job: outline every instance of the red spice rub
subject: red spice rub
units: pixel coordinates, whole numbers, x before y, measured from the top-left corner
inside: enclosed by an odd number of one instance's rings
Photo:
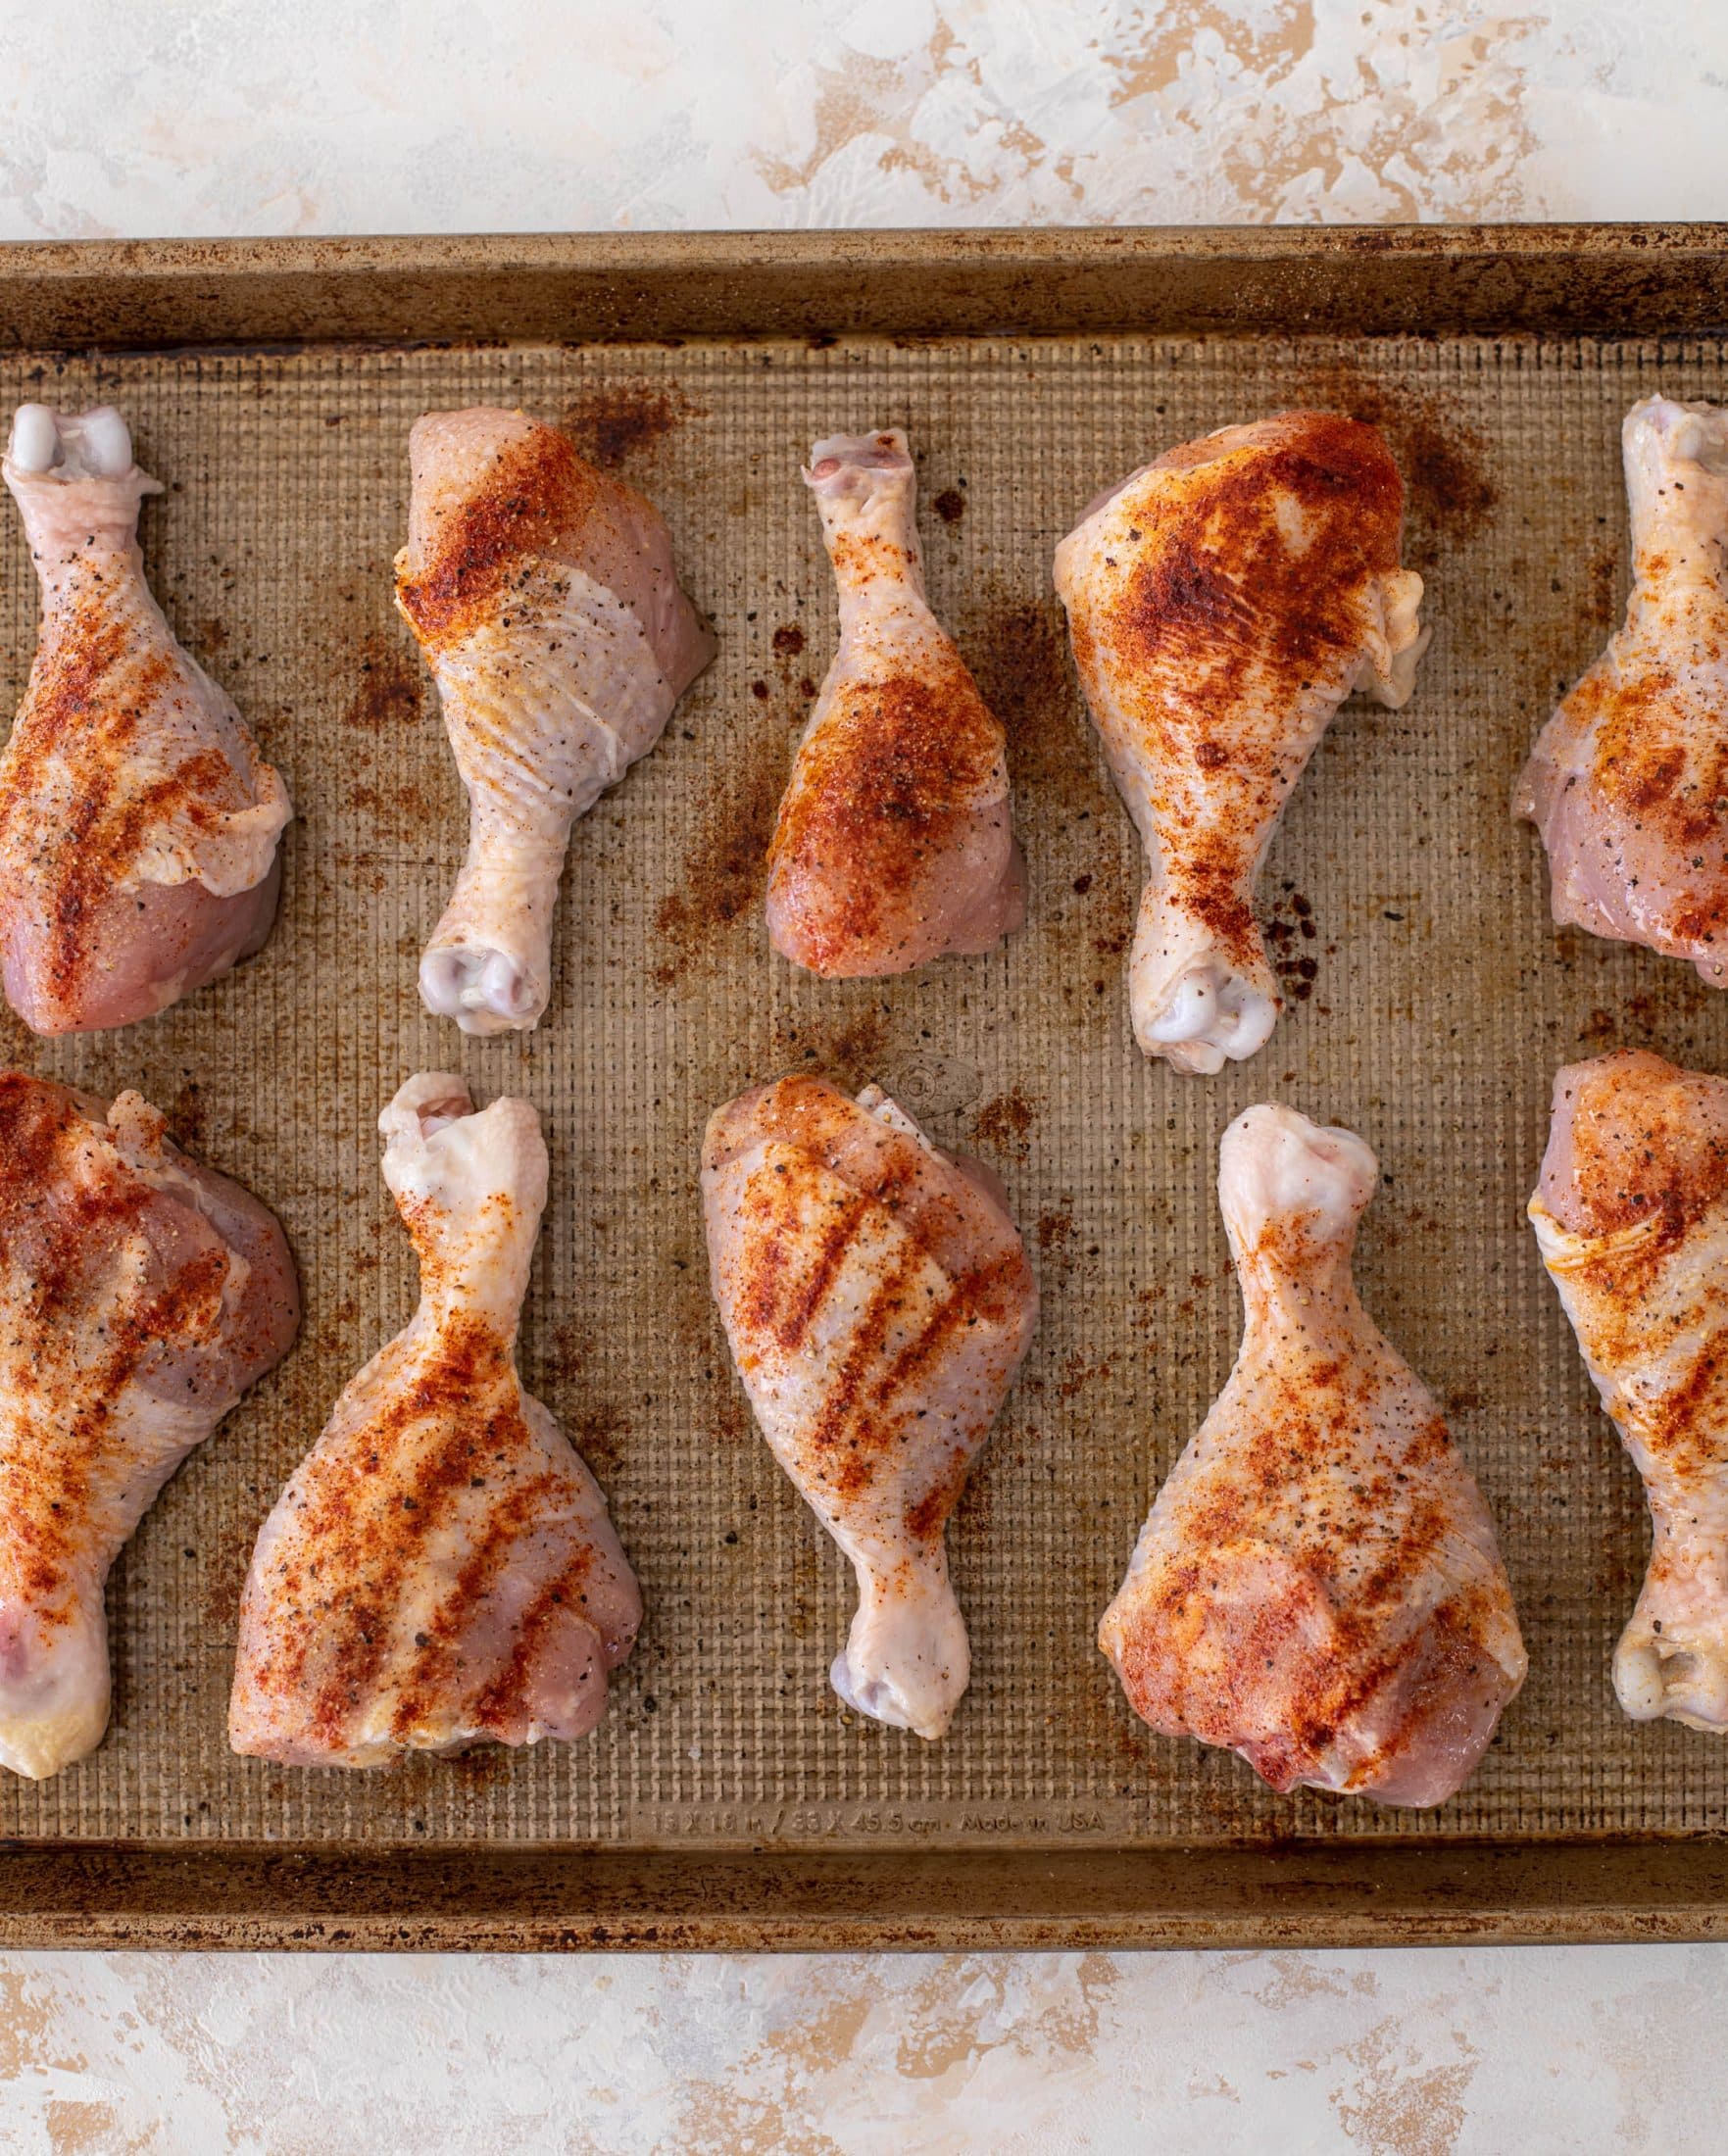
[[[1001,822],[1008,822],[1003,732],[957,654],[919,678],[865,679],[840,685],[820,729],[802,754],[783,802],[768,857],[769,876],[821,884],[825,902],[805,907],[802,924],[807,962],[816,971],[837,970],[855,946],[892,939],[910,897],[977,821],[979,796],[996,793]]]
[[[634,491],[584,463],[566,436],[551,425],[535,424],[499,451],[483,488],[463,494],[447,514],[433,514],[425,542],[398,575],[397,602],[422,643],[433,648],[455,642],[495,615],[497,595],[533,562],[569,554],[594,519],[656,514]]]
[[[133,1094],[116,1104],[114,1129],[100,1101],[17,1072],[0,1071],[0,1311],[5,1313],[0,1364],[0,1583],[44,1624],[62,1621],[79,1608],[79,1584],[102,1574],[156,1487],[151,1460],[177,1461],[284,1350],[298,1323],[298,1291],[282,1233],[269,1213],[238,1187],[186,1159],[162,1134],[162,1119]],[[244,1287],[229,1304],[226,1295],[235,1258],[245,1262]],[[123,1143],[150,1155],[149,1178],[125,1159]],[[204,1429],[185,1429],[186,1407],[204,1410]]]

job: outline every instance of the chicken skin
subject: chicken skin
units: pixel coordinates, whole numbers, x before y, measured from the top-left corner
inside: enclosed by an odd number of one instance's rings
[[[940,1153],[897,1105],[873,1086],[853,1100],[822,1080],[796,1075],[743,1096],[711,1117],[703,1150],[702,1182],[713,1287],[738,1370],[761,1427],[782,1467],[856,1570],[861,1599],[846,1645],[831,1667],[832,1688],[855,1710],[931,1740],[945,1733],[969,1679],[969,1646],[948,1572],[943,1531],[969,1468],[1027,1350],[1038,1314],[1035,1281],[998,1185],[979,1163]]]
[[[238,1185],[188,1158],[165,1138],[163,1117],[132,1091],[108,1103],[11,1070],[0,1074],[0,1765],[34,1780],[52,1775],[95,1748],[109,1722],[111,1684],[104,1593],[108,1571],[171,1474],[290,1347],[299,1323],[299,1287],[286,1242],[274,1215]]]
[[[516,1364],[517,1328],[547,1193],[548,1160],[535,1110],[523,1100],[500,1099],[476,1113],[462,1079],[436,1073],[410,1078],[383,1113],[384,1172],[421,1262],[421,1301],[412,1322],[351,1382],[259,1535],[243,1595],[229,1732],[234,1750],[290,1764],[372,1768],[411,1748],[446,1753],[484,1740],[512,1745],[583,1737],[604,1714],[608,1676],[628,1654],[641,1619],[639,1592],[596,1484],[545,1406],[523,1391]]]
[[[1304,1785],[1412,1807],[1440,1804],[1467,1781],[1525,1674],[1526,1659],[1487,1507],[1430,1395],[1362,1309],[1350,1274],[1357,1224],[1374,1190],[1378,1168],[1367,1147],[1349,1131],[1318,1127],[1288,1108],[1259,1105],[1238,1116],[1221,1141],[1219,1198],[1244,1300],[1245,1332],[1235,1369],[1200,1430],[1158,1494],[1122,1587],[1104,1617],[1099,1638],[1135,1711],[1157,1731],[1233,1748],[1277,1791]]]
[[[914,470],[904,433],[889,430],[862,437],[836,436],[815,444],[804,477],[816,499],[839,594],[840,642],[798,751],[771,843],[766,909],[771,946],[795,963],[828,977],[882,976],[910,970],[947,954],[982,954],[1024,923],[1025,868],[1012,829],[1004,732],[927,604],[914,513]]]
[[[1644,1587],[1612,1659],[1613,1684],[1623,1711],[1637,1721],[1667,1717],[1703,1732],[1728,1731],[1728,1079],[1679,1070],[1649,1051],[1623,1051],[1562,1068],[1555,1079],[1550,1141],[1529,1211],[1541,1250],[1603,1402],[1644,1480],[1654,1539]]]
[[[1408,699],[1425,635],[1417,624],[1422,579],[1399,565],[1405,488],[1378,429],[1329,413],[1292,412],[1175,447],[1096,500],[1055,554],[1055,585],[1066,609],[1078,676],[1120,792],[1142,839],[1150,864],[1128,972],[1133,1032],[1144,1053],[1202,1075],[1254,1054],[1269,1038],[1281,1004],[1254,912],[1255,883],[1289,795],[1341,702],[1358,689],[1397,709]]]
[[[126,423],[110,406],[73,416],[30,404],[18,409],[1,471],[18,504],[42,590],[41,637],[24,701],[0,762],[0,974],[8,1002],[28,1026],[43,1036],[118,1027],[154,1014],[260,950],[272,930],[279,890],[278,839],[293,811],[281,778],[263,759],[230,701],[177,643],[147,584],[135,531],[141,499],[163,489],[135,464]]]
[[[1623,425],[1623,452],[1633,549],[1633,578],[1625,623],[1547,722],[1518,783],[1514,810],[1537,825],[1549,857],[1554,920],[1690,960],[1709,986],[1728,985],[1728,411],[1653,397],[1633,406]]]
[[[669,533],[656,509],[632,489],[587,466],[562,432],[517,412],[477,409],[422,416],[410,432],[411,491],[408,543],[396,560],[396,597],[434,676],[470,811],[469,848],[457,884],[422,957],[419,981],[425,1005],[474,1035],[532,1028],[550,1001],[552,917],[572,825],[659,740],[677,699],[714,657],[715,643],[676,583]]]

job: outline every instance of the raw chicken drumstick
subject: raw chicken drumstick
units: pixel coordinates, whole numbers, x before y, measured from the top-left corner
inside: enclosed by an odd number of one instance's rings
[[[1119,789],[1142,838],[1150,864],[1128,974],[1132,1024],[1141,1049],[1184,1071],[1210,1074],[1257,1052],[1270,1035],[1280,1004],[1254,911],[1255,882],[1289,795],[1342,700],[1361,688],[1396,709],[1408,699],[1425,635],[1417,624],[1422,579],[1398,565],[1405,489],[1387,445],[1377,428],[1328,413],[1292,412],[1175,447],[1095,501],[1054,558],[1080,680]]]
[[[1530,1213],[1542,1252],[1603,1402],[1642,1476],[1654,1531],[1646,1583],[1613,1656],[1613,1683],[1624,1712],[1638,1721],[1666,1717],[1710,1733],[1728,1731],[1728,1079],[1679,1070],[1649,1051],[1622,1051],[1560,1069],[1555,1084],[1551,1136]]]
[[[800,745],[770,848],[766,913],[772,947],[793,961],[823,976],[881,976],[915,968],[945,954],[982,954],[1024,923],[1024,864],[1012,831],[1004,732],[927,604],[913,509],[914,469],[904,433],[888,430],[861,437],[837,436],[815,443],[804,478],[815,496],[839,592],[840,642]]]
[[[125,421],[109,406],[73,416],[30,404],[18,409],[1,470],[18,503],[43,593],[41,636],[24,702],[0,762],[0,957],[7,1000],[31,1029],[49,1035],[122,1026],[161,1010],[261,949],[274,920],[280,878],[277,842],[293,811],[281,778],[263,759],[230,701],[177,643],[148,587],[135,534],[140,499],[163,488],[136,466]]]
[[[513,1745],[583,1737],[602,1719],[609,1675],[628,1654],[641,1619],[640,1595],[598,1487],[545,1406],[523,1391],[515,1361],[518,1319],[547,1193],[548,1161],[535,1109],[523,1100],[501,1098],[477,1113],[460,1077],[425,1073],[409,1079],[380,1117],[384,1174],[420,1258],[421,1301],[412,1321],[349,1385],[260,1533],[244,1590],[229,1729],[234,1749],[290,1764],[371,1768],[410,1748],[446,1752],[485,1740]]]
[[[0,1764],[29,1778],[48,1777],[95,1748],[109,1721],[111,1682],[103,1588],[112,1563],[170,1476],[292,1344],[300,1317],[294,1262],[274,1215],[237,1184],[188,1158],[165,1139],[163,1117],[132,1091],[112,1103],[9,1070],[0,1074]]]
[[[981,1164],[938,1152],[898,1106],[873,1086],[853,1100],[822,1080],[796,1075],[743,1096],[711,1117],[703,1149],[702,1182],[713,1286],[737,1367],[760,1424],[783,1468],[857,1571],[861,1602],[830,1677],[836,1693],[860,1712],[932,1740],[944,1734],[969,1679],[965,1627],[948,1577],[943,1532],[969,1466],[1015,1376],[1037,1321],[1037,1287],[999,1188]]]
[[[1632,407],[1622,430],[1633,550],[1633,579],[1624,625],[1545,725],[1517,786],[1514,810],[1537,825],[1549,857],[1554,920],[1691,960],[1709,986],[1728,985],[1728,411],[1654,397]]]
[[[409,541],[396,560],[396,599],[435,677],[454,753],[470,804],[468,859],[420,964],[424,1004],[475,1035],[533,1027],[550,999],[552,916],[572,824],[658,741],[677,699],[713,658],[716,643],[677,585],[667,528],[653,506],[630,488],[587,466],[562,432],[517,412],[478,409],[422,416],[412,429]]]
[[[1279,1792],[1302,1784],[1412,1807],[1439,1804],[1464,1785],[1525,1675],[1526,1659],[1488,1510],[1433,1398],[1362,1309],[1350,1275],[1356,1227],[1378,1179],[1375,1159],[1358,1137],[1263,1104],[1239,1115],[1221,1141],[1219,1198],[1244,1300],[1245,1332],[1236,1366],[1206,1421],[1160,1491],[1099,1639],[1135,1711],[1157,1731],[1234,1748]]]

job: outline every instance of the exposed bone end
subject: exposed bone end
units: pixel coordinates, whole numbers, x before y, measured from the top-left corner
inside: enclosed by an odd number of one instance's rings
[[[1164,1058],[1179,1070],[1198,1075],[1215,1075],[1227,1060],[1243,1060],[1257,1053],[1270,1036],[1278,1014],[1278,1000],[1228,962],[1220,951],[1199,953],[1174,973],[1165,972],[1155,987],[1143,993],[1137,967],[1130,986],[1132,1018],[1136,1040],[1147,1054]]]
[[[1658,396],[1640,401],[1629,410],[1622,430],[1623,463],[1634,550],[1634,604],[1645,582],[1686,581],[1700,574],[1714,578],[1722,571],[1722,520],[1728,510],[1728,407],[1684,403]]]
[[[420,990],[426,1008],[435,1014],[452,1018],[464,1032],[476,1035],[533,1028],[549,1000],[547,984],[535,980],[518,955],[484,945],[433,947],[423,955],[420,969]]]
[[[943,1564],[926,1567],[898,1567],[885,1577],[861,1577],[861,1600],[844,1648],[831,1665],[830,1682],[836,1694],[859,1713],[932,1741],[945,1734],[969,1682],[969,1645],[963,1620]]]
[[[1232,1236],[1251,1246],[1267,1223],[1303,1216],[1312,1221],[1321,1240],[1347,1241],[1378,1183],[1378,1164],[1370,1148],[1356,1134],[1340,1126],[1321,1126],[1288,1106],[1261,1103],[1244,1110],[1225,1131],[1219,1149],[1219,1205]]]
[[[93,1751],[106,1734],[110,1708],[109,1694],[105,1690],[99,1699],[69,1698],[65,1704],[50,1703],[19,1714],[0,1706],[0,1767],[29,1780],[46,1780]]]
[[[900,429],[885,429],[864,436],[834,435],[814,444],[803,477],[815,499],[841,597],[843,620],[849,597],[876,586],[922,596],[922,558],[915,520],[915,470],[905,434]]]
[[[1685,403],[1658,395],[1636,402],[1628,412],[1622,427],[1622,443],[1629,465],[1636,459],[1669,468],[1677,465],[1691,465],[1717,476],[1728,476],[1728,408]]]
[[[44,1620],[42,1612],[0,1598],[0,1768],[31,1780],[44,1780],[90,1753],[100,1741],[108,1725],[111,1698],[106,1630],[98,1594],[93,1614],[86,1603],[74,1604],[69,1622]]]
[[[46,406],[32,403],[20,406],[14,416],[6,461],[17,473],[31,476],[51,475],[63,482],[124,477],[135,468],[128,425],[116,408],[102,405],[75,416],[59,413]]]
[[[20,471],[32,474],[45,472],[62,460],[63,454],[54,415],[50,409],[38,404],[25,404],[15,413],[7,453],[8,461]]]
[[[1227,1061],[1241,1061],[1255,1054],[1272,1034],[1282,1003],[1246,903],[1239,908],[1239,927],[1226,938],[1217,932],[1214,913],[1203,916],[1167,888],[1156,872],[1143,893],[1128,969],[1129,1006],[1134,1035],[1143,1052],[1192,1075],[1215,1075]]]
[[[910,484],[914,470],[906,434],[901,429],[885,429],[875,433],[861,436],[833,435],[814,444],[803,479],[820,496],[863,494],[879,489],[891,478]]]
[[[1641,1608],[1636,1610],[1615,1650],[1612,1679],[1622,1709],[1634,1720],[1669,1719],[1707,1734],[1728,1734],[1728,1639],[1719,1628],[1654,1620]]]
[[[1423,579],[1415,571],[1398,569],[1380,579],[1377,595],[1379,616],[1351,686],[1351,693],[1367,693],[1392,710],[1403,708],[1413,691],[1417,666],[1431,640],[1432,629],[1420,622],[1419,610],[1424,591]]]
[[[422,1072],[410,1077],[381,1111],[377,1124],[383,1140],[382,1173],[387,1186],[400,1201],[430,1201],[444,1221],[444,1228],[425,1227],[427,1234],[464,1233],[496,1194],[507,1193],[514,1207],[495,1222],[500,1236],[514,1245],[514,1254],[502,1254],[483,1278],[477,1269],[465,1276],[465,1295],[490,1298],[497,1309],[512,1311],[525,1291],[526,1269],[547,1189],[548,1157],[537,1110],[524,1099],[501,1094],[483,1109],[476,1109],[465,1079],[450,1072]]]
[[[454,1073],[419,1073],[407,1080],[380,1114],[378,1127],[388,1143],[422,1140],[474,1111],[471,1096],[465,1081]]]

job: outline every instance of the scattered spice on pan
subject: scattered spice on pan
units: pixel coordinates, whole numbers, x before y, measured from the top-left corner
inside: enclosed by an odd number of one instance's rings
[[[994,1098],[977,1110],[971,1121],[974,1140],[1005,1156],[1023,1162],[1030,1157],[1031,1138],[1040,1102],[1017,1087]]]
[[[1489,474],[1490,453],[1479,432],[1460,418],[1445,397],[1403,382],[1385,382],[1364,374],[1346,362],[1306,370],[1295,382],[1294,398],[1317,409],[1335,411],[1379,426],[1385,433],[1406,485],[1410,531],[1405,550],[1405,560],[1419,570],[1433,569],[1444,552],[1473,538],[1492,519],[1500,495]]]
[[[690,418],[706,415],[679,390],[640,383],[597,386],[572,402],[564,413],[563,423],[581,455],[592,464],[609,471],[655,450],[666,437]]]

